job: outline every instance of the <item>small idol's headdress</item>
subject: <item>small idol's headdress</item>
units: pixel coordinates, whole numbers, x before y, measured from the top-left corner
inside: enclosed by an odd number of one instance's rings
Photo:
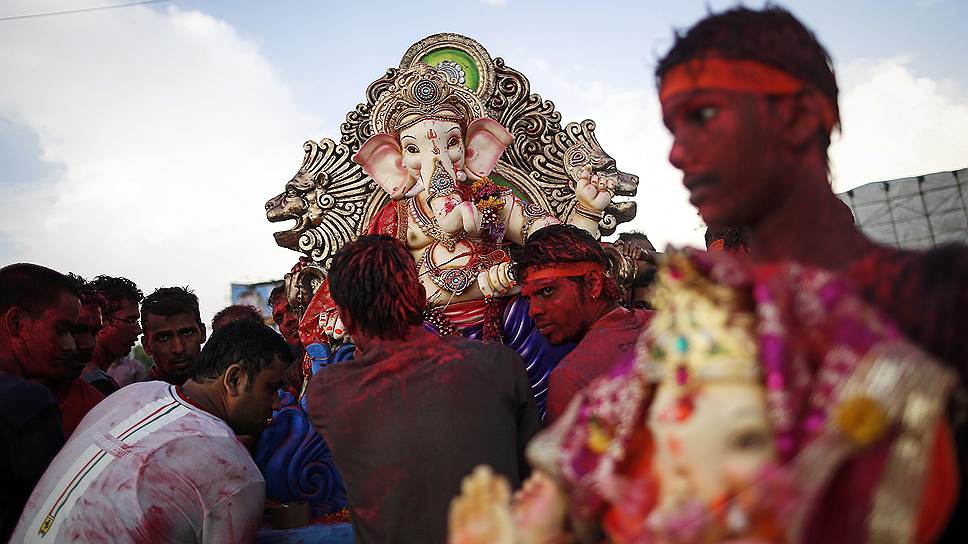
[[[372,108],[370,124],[374,134],[387,133],[397,133],[411,125],[428,118],[442,119],[457,122],[465,126],[472,121],[487,116],[482,103],[474,93],[461,85],[444,71],[423,64],[419,64],[398,74],[391,86],[381,93]]]
[[[646,379],[653,382],[674,382],[681,386],[696,382],[721,381],[758,381],[761,377],[756,336],[756,320],[753,302],[748,293],[714,282],[698,272],[688,257],[680,253],[670,253],[659,271],[659,278],[652,302],[657,311],[639,342],[639,363]]]

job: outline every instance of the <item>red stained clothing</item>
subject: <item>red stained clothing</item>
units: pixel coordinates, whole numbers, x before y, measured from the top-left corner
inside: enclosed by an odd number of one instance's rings
[[[105,395],[82,379],[78,378],[72,381],[70,388],[64,397],[56,399],[61,413],[65,441],[69,438],[85,416],[90,410],[105,398]]]
[[[254,541],[263,516],[265,482],[250,455],[225,422],[185,401],[173,386],[160,382],[144,382],[127,386],[92,408],[52,463],[30,496],[13,536],[12,542],[137,543],[230,543]]]
[[[957,372],[962,384],[968,384],[968,336],[965,325],[965,317],[968,313],[968,245],[945,245],[926,251],[905,251],[879,246],[852,264],[845,272],[860,288],[862,297],[895,321],[908,338]]]
[[[968,474],[968,426],[965,422],[965,388],[968,383],[968,336],[965,325],[968,312],[968,247],[960,244],[948,244],[924,251],[905,251],[879,246],[851,264],[845,272],[859,286],[862,297],[892,319],[899,327],[904,335],[958,374],[960,384],[949,412],[958,452],[958,463],[962,479]],[[958,499],[948,526],[938,542],[961,542],[968,527],[968,486],[962,481]],[[957,482],[957,475],[953,474],[951,478]]]
[[[326,366],[314,376],[308,388],[308,414],[325,439],[348,488],[356,542],[445,543],[449,502],[460,492],[460,482],[477,464],[487,464],[517,487],[525,473],[524,446],[538,429],[539,421],[523,363],[515,351],[493,342],[467,340],[459,337],[439,337],[414,326],[405,341],[380,341],[354,360]]]
[[[635,356],[635,348],[639,335],[650,320],[654,312],[642,310],[630,310],[618,307],[598,320],[569,354],[565,356],[551,373],[549,379],[546,423],[550,423],[562,413],[577,393],[586,387],[596,378],[607,373],[616,364]]]

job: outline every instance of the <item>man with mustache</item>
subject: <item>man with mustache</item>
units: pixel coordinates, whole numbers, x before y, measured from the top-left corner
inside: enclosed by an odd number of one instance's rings
[[[53,270],[33,264],[13,264],[0,269],[0,542],[6,542],[32,489],[63,444],[64,437],[57,405],[49,390],[40,384],[51,380],[76,357],[75,341],[71,333],[77,322],[80,305],[78,289],[69,278]]]
[[[157,381],[132,384],[110,396],[90,412],[54,460],[30,496],[13,536],[13,542],[214,543],[254,542],[263,517],[265,482],[249,453],[239,442],[236,436],[258,434],[267,424],[281,402],[277,392],[282,385],[285,366],[292,358],[287,344],[275,331],[262,324],[239,320],[215,332],[192,369],[189,381],[180,387]]]
[[[827,154],[832,131],[839,126],[838,88],[830,56],[812,33],[790,13],[773,5],[758,11],[740,7],[709,16],[676,37],[670,52],[658,62],[656,73],[664,122],[674,137],[669,161],[683,172],[683,183],[690,193],[690,200],[710,228],[742,227],[749,236],[749,258],[764,265],[794,261],[846,274],[857,284],[864,299],[895,320],[903,334],[958,372],[963,386],[968,378],[968,336],[959,317],[968,312],[968,248],[960,244],[943,245],[927,251],[900,250],[875,244],[855,226],[849,208],[832,193]],[[852,495],[827,499],[830,531],[859,524],[836,519],[838,501],[870,499],[871,489],[862,482],[846,482],[842,489],[853,489]],[[953,528],[968,518],[955,513],[950,534],[964,534],[964,530]],[[875,454],[873,459],[862,459],[875,473],[884,461]],[[810,541],[833,541],[835,535],[811,535]],[[859,541],[851,535],[838,535],[846,541]],[[962,446],[962,471],[968,468]]]
[[[142,338],[142,344],[147,354],[153,358],[154,364],[149,373],[148,379],[164,381],[174,385],[182,385],[186,381],[206,339],[206,327],[201,321],[197,296],[185,287],[166,287],[158,289],[146,297],[141,307],[142,324],[144,331]]]
[[[91,286],[105,301],[103,312],[104,325],[98,332],[91,361],[85,369],[82,378],[107,396],[119,389],[119,385],[107,372],[111,365],[123,357],[129,354],[142,330],[139,324],[138,306],[144,295],[134,282],[126,278],[101,275],[91,280]]]
[[[77,321],[71,331],[76,347],[75,358],[61,361],[55,374],[41,381],[54,395],[61,413],[64,438],[68,439],[85,415],[106,396],[80,377],[86,365],[91,361],[96,343],[95,339],[98,332],[102,327],[101,299],[89,284],[82,277],[70,274],[80,294],[81,306]]]
[[[597,377],[609,371],[614,364],[633,358],[637,337],[651,316],[651,311],[627,309],[619,305],[621,295],[613,279],[607,275],[608,259],[600,244],[585,231],[569,225],[552,225],[533,234],[515,256],[523,295],[530,300],[529,313],[543,336],[553,345],[577,343],[574,349],[559,362],[549,377],[546,421],[551,422],[562,413],[575,395]]]

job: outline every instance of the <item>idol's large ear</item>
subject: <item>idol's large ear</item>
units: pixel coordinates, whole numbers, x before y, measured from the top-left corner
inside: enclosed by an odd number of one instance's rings
[[[506,148],[512,143],[513,137],[501,124],[489,118],[481,118],[470,123],[467,129],[465,159],[465,169],[478,176],[484,176],[489,175]]]
[[[397,198],[403,198],[398,189],[406,185],[408,180],[408,172],[402,163],[402,156],[400,147],[396,138],[389,134],[376,134],[368,139],[351,159],[361,166],[365,172],[390,195],[398,194]]]

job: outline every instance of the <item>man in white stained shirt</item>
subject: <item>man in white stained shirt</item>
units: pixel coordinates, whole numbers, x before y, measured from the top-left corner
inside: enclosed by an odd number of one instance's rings
[[[285,368],[292,358],[289,346],[280,335],[265,325],[241,320],[213,333],[192,369],[191,378],[181,387],[158,381],[133,384],[107,398],[90,411],[52,463],[30,497],[10,542],[102,542],[125,543],[166,542],[236,543],[253,541],[263,518],[264,481],[249,453],[235,436],[259,434],[279,405],[278,389],[283,385]]]

